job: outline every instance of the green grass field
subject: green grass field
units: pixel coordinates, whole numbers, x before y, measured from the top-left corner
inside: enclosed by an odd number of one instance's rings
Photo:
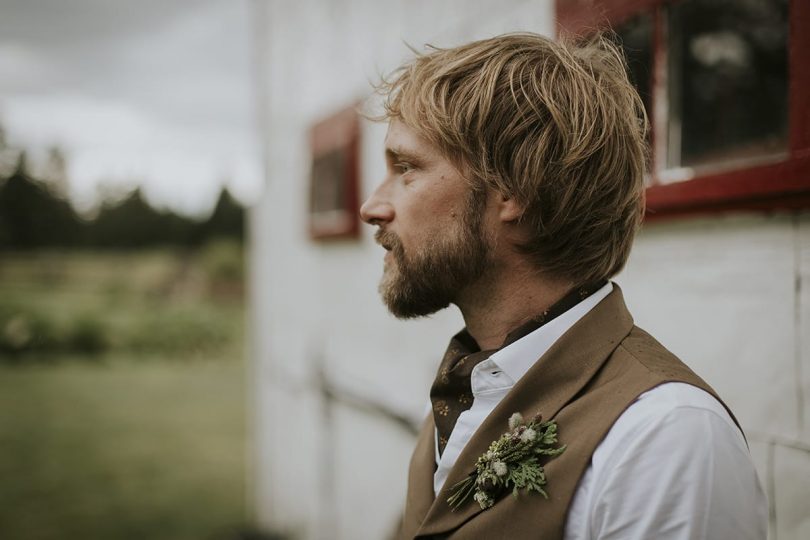
[[[53,326],[89,311],[103,317],[105,333],[170,326],[177,308],[198,318],[144,349],[127,349],[135,338],[110,335],[107,351],[91,357],[55,352],[27,352],[0,364],[0,539],[191,539],[224,538],[246,522],[247,462],[245,375],[242,341],[242,299],[216,299],[200,284],[198,272],[170,253],[155,252],[138,255],[51,254],[46,257],[22,257],[0,260],[0,302],[11,297],[17,306],[32,307],[54,318]],[[185,353],[186,330],[210,323],[219,326],[217,341]]]

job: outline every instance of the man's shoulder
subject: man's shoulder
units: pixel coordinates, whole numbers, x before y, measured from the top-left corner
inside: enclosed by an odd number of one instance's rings
[[[665,426],[694,422],[702,418],[708,419],[713,423],[724,423],[729,429],[728,434],[732,434],[745,446],[744,439],[734,420],[725,407],[716,397],[702,389],[691,384],[680,382],[668,382],[651,389],[640,395],[623,413],[613,425],[604,442],[608,442],[612,439],[625,442],[645,432]]]
[[[619,367],[627,373],[626,377],[633,375],[649,379],[658,384],[669,382],[685,382],[702,389],[712,395],[717,395],[712,388],[683,361],[648,333],[635,325],[628,335],[618,344],[611,358]]]
[[[617,419],[594,452],[592,462],[596,476],[610,474],[624,462],[632,462],[648,453],[645,448],[667,447],[670,453],[681,453],[695,455],[702,453],[716,453],[718,448],[734,447],[747,452],[744,436],[724,405],[715,396],[696,386],[680,382],[669,382],[651,389],[640,395]]]
[[[692,385],[676,382],[663,384],[641,395],[617,420],[596,450],[571,507],[566,526],[566,539],[610,536],[609,531],[622,530],[629,537],[679,538],[704,526],[705,538],[763,538],[767,516],[767,505],[742,434],[724,407],[715,397]],[[679,533],[667,527],[674,520],[683,524]],[[646,520],[633,519],[642,508]],[[743,530],[743,535],[736,534],[735,529]]]

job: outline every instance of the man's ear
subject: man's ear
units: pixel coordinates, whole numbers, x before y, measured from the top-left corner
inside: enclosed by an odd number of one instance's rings
[[[514,222],[520,219],[524,212],[523,206],[517,203],[517,202],[514,198],[501,195],[499,203],[499,217],[502,222]]]

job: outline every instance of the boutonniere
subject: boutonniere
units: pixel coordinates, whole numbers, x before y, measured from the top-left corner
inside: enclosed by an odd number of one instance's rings
[[[526,424],[520,413],[514,413],[508,420],[509,430],[490,445],[488,451],[478,458],[474,472],[451,488],[451,496],[446,500],[453,511],[462,506],[471,495],[483,510],[492,506],[497,495],[511,488],[515,497],[522,488],[529,492],[535,491],[548,498],[543,486],[547,483],[544,469],[540,462],[541,456],[556,456],[564,452],[566,446],[557,447],[557,425],[554,421],[543,422],[539,414]]]

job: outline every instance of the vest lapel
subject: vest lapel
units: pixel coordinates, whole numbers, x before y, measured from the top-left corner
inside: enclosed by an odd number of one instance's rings
[[[429,414],[425,421],[419,434],[409,467],[408,484],[405,512],[400,532],[400,538],[412,538],[422,523],[435,498],[434,494],[433,481],[435,469],[435,427],[432,414]]]
[[[461,453],[442,490],[430,506],[416,536],[428,536],[452,531],[482,511],[478,504],[471,500],[453,513],[446,501],[453,486],[471,473],[479,456],[508,429],[507,420],[515,412],[519,412],[527,419],[540,412],[545,420],[554,418],[558,411],[576,395],[597,372],[621,340],[628,335],[633,326],[632,318],[626,308],[619,288],[614,283],[614,291],[561,337],[544,356],[540,358],[504,399],[484,421]],[[565,425],[559,425],[561,443],[565,444]],[[553,496],[554,478],[548,477],[548,491]]]

